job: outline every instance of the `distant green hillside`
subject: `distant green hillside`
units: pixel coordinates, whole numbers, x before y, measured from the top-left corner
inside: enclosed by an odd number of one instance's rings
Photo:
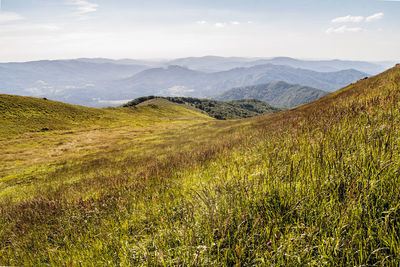
[[[262,101],[255,99],[245,99],[229,101],[226,102],[214,100],[185,97],[169,97],[147,96],[135,99],[122,106],[127,107],[148,104],[162,104],[172,103],[180,105],[183,105],[192,109],[198,110],[203,112],[214,118],[221,120],[231,119],[246,118],[264,114],[276,113],[284,109],[274,107]]]
[[[304,104],[309,103],[327,94],[327,92],[315,88],[294,84],[290,84],[284,81],[250,86],[233,88],[214,98],[223,101],[227,100],[244,99],[253,98],[261,100],[271,104],[272,105],[278,107],[292,108]]]

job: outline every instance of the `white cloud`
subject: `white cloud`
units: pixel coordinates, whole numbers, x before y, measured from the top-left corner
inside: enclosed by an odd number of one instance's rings
[[[360,23],[362,22],[367,23],[382,19],[384,17],[384,13],[380,12],[371,15],[367,17],[359,16],[352,16],[350,15],[342,17],[338,17],[332,20],[331,19],[331,23]],[[365,31],[365,29],[361,27],[350,27],[346,25],[341,25],[343,26],[337,26],[328,28],[325,32],[329,34],[334,33],[348,33],[346,32],[355,33]]]
[[[216,22],[210,22],[210,23],[206,21],[202,20],[201,21],[197,21],[196,24],[201,25],[213,25],[215,27],[220,28],[224,28],[229,26],[231,25],[235,26],[243,24],[242,23],[238,21]],[[248,22],[249,24],[252,22]]]
[[[359,16],[353,16],[351,15],[340,17],[335,18],[330,21],[333,23],[353,23],[370,22],[381,19],[384,17],[384,13],[380,12],[367,17]]]
[[[344,33],[348,32],[353,33],[360,32],[364,31],[364,29],[360,27],[349,27],[345,25],[338,27],[331,27],[326,30],[326,33],[330,34],[333,33]]]
[[[24,17],[16,13],[12,12],[1,12],[0,10],[0,24],[11,22],[22,20],[24,19]]]
[[[384,13],[380,12],[381,13],[376,13],[372,15],[367,17],[365,20],[367,22],[369,22],[382,19],[384,17]]]
[[[345,23],[349,22],[358,23],[362,22],[364,19],[364,17],[362,16],[353,16],[349,15],[347,16],[334,18],[331,22],[334,23]]]
[[[99,4],[92,3],[88,1],[84,0],[69,0],[67,3],[76,7],[76,14],[78,15],[82,15],[93,12],[97,11],[98,5]]]

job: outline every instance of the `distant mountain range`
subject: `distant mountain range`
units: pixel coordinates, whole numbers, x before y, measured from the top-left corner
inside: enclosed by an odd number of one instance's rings
[[[92,59],[84,58],[72,60],[50,60],[18,63],[0,63],[0,93],[15,94],[48,98],[74,104],[93,106],[119,105],[131,99],[145,95],[207,97],[214,96],[232,88],[283,81],[328,91],[334,91],[344,86],[385,68],[381,65],[376,63],[334,60],[330,61],[307,61],[288,58],[259,59],[251,58],[235,58],[213,57],[206,57],[151,61],[129,59],[117,60],[98,58]]]
[[[6,94],[5,90],[9,90],[8,94],[17,91],[21,91],[27,93],[49,95],[59,92],[70,91],[70,89],[93,87],[97,84],[105,81],[125,78],[148,68],[140,65],[127,65],[108,63],[96,63],[82,62],[78,60],[57,60],[53,61],[38,61],[19,63],[0,63],[0,91]]]
[[[368,76],[368,74],[354,70],[346,70],[335,72],[319,72],[279,65],[268,64],[245,68],[237,68],[227,71],[208,73],[192,70],[178,66],[170,66],[166,68],[156,68],[143,71],[129,78],[111,82],[104,88],[113,88],[112,94],[104,97],[112,98],[116,95],[126,99],[133,95],[138,97],[143,95],[150,94],[166,96],[177,96],[210,97],[223,92],[234,87],[237,87],[281,81],[313,87],[329,91],[334,91],[362,78]]]
[[[362,61],[336,60],[303,60],[287,57],[261,58],[229,57],[205,56],[203,57],[191,57],[168,60],[155,60],[151,61],[130,59],[115,60],[102,58],[88,59],[83,58],[78,60],[83,62],[98,63],[129,64],[151,67],[166,67],[170,65],[176,65],[199,71],[208,72],[213,72],[226,71],[234,68],[247,67],[269,64],[290,66],[295,68],[299,68],[313,70],[319,72],[332,72],[350,69],[354,69],[373,75],[377,74],[392,66],[397,62],[368,62]]]
[[[186,67],[191,69],[209,72],[213,72],[229,70],[234,68],[247,67],[253,67],[253,66],[269,64],[290,66],[291,67],[312,70],[319,72],[333,72],[350,69],[354,69],[373,75],[377,74],[384,71],[389,67],[393,66],[396,62],[368,62],[358,61],[336,60],[301,60],[288,57],[262,58],[219,57],[215,56],[207,56],[205,57],[192,57],[173,60],[168,62],[169,65],[177,65]]]
[[[240,99],[250,99],[252,98],[264,101],[274,106],[279,107],[290,108],[311,102],[327,94],[327,92],[315,88],[299,85],[291,84],[281,81],[272,83],[262,84],[252,86],[240,87],[231,89],[213,98],[216,99],[226,101]]]

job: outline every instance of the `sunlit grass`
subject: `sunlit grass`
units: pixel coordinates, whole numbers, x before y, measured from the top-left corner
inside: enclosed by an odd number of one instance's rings
[[[157,112],[139,118],[131,111],[137,124],[127,125],[130,114],[122,125],[116,120],[100,129],[68,130],[74,132],[64,136],[57,132],[33,133],[34,140],[26,146],[43,152],[58,146],[57,141],[67,144],[75,140],[84,144],[82,151],[77,145],[58,155],[53,162],[50,156],[37,163],[33,160],[37,152],[25,156],[24,146],[13,146],[12,142],[18,138],[4,139],[5,149],[16,162],[20,154],[29,164],[25,167],[18,161],[15,168],[3,171],[6,175],[0,182],[0,263],[7,265],[211,265],[274,265],[281,266],[316,265],[343,266],[397,266],[400,254],[400,110],[400,70],[399,66],[379,76],[364,80],[310,104],[277,114],[243,120],[221,122],[200,117],[193,113],[184,119],[169,107],[157,107],[169,114],[157,123],[150,122]],[[29,180],[29,171],[38,172],[37,179]],[[85,144],[85,134],[92,136],[93,141]]]

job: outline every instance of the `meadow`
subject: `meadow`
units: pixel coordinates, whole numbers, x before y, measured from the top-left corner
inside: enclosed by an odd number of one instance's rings
[[[67,105],[46,100],[1,96],[0,139],[0,265],[57,265],[185,266],[247,266],[251,265],[284,266],[320,265],[337,266],[397,266],[400,258],[400,109],[400,65],[382,74],[359,81],[309,104],[275,114],[239,120],[218,121],[198,112],[173,105],[163,106],[152,105],[134,108],[93,109]]]

